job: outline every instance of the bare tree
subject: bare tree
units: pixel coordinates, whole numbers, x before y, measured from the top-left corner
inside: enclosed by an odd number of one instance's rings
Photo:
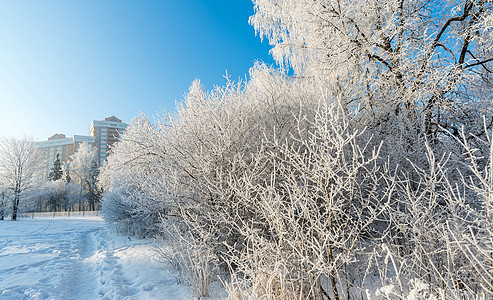
[[[36,146],[32,139],[28,138],[4,138],[0,140],[0,175],[5,185],[12,193],[12,220],[16,220],[20,201],[24,193],[36,184],[41,177],[42,169],[42,155],[40,151]]]

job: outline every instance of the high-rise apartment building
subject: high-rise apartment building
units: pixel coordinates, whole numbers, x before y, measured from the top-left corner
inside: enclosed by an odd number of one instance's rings
[[[59,154],[61,163],[67,162],[72,155],[77,151],[81,143],[86,142],[92,145],[96,144],[95,143],[95,138],[91,136],[74,135],[74,137],[67,138],[64,134],[55,134],[46,141],[38,142],[37,146],[44,151],[44,156],[46,164],[46,174],[48,174],[51,168],[56,157],[57,152]]]
[[[124,123],[119,119],[113,116],[110,116],[103,121],[95,120],[91,122],[90,129],[90,136],[76,135],[73,137],[68,138],[63,134],[56,134],[49,138],[47,141],[37,142],[37,146],[44,151],[44,155],[46,164],[46,173],[48,175],[58,152],[62,164],[68,161],[73,154],[77,151],[81,143],[86,142],[97,148],[97,159],[98,165],[102,165],[106,159],[111,146],[117,142],[128,124]]]
[[[95,137],[95,144],[98,150],[98,162],[100,166],[103,164],[107,157],[112,145],[119,140],[120,136],[128,125],[129,124],[124,123],[119,119],[114,116],[109,117],[104,120],[93,120],[90,127],[90,136]]]

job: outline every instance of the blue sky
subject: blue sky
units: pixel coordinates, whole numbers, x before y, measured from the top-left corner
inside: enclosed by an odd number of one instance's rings
[[[261,60],[273,65],[273,61],[268,52],[270,48],[266,41],[262,42],[248,22],[249,16],[253,14],[253,3],[249,0],[144,0],[48,0],[38,1],[16,0],[1,0],[0,8],[0,136],[31,136],[38,140],[44,140],[55,133],[65,133],[68,137],[77,134],[88,135],[90,121],[114,115],[127,122],[141,111],[149,115],[155,114],[161,107],[173,111],[176,100],[181,100],[193,80],[198,77],[207,89],[224,84],[226,70],[232,79],[244,78],[255,60]]]

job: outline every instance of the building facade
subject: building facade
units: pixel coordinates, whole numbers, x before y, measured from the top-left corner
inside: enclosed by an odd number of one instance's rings
[[[97,152],[98,158],[98,162],[99,166],[103,165],[103,164],[107,157],[112,145],[119,141],[120,136],[124,131],[129,124],[124,123],[119,119],[114,116],[110,117],[104,119],[106,120],[93,120],[90,127],[90,136],[95,138],[95,145],[99,151]]]
[[[107,157],[112,145],[119,141],[120,136],[128,125],[114,116],[112,116],[101,120],[93,120],[90,126],[90,136],[76,135],[67,138],[64,134],[56,134],[50,137],[47,141],[37,142],[37,147],[44,151],[46,173],[48,175],[58,152],[62,164],[68,161],[73,154],[77,151],[81,143],[86,142],[88,143],[97,149],[97,162],[100,167],[103,164]]]
[[[46,141],[38,142],[37,147],[41,149],[44,153],[45,162],[46,174],[48,174],[52,166],[58,152],[62,164],[68,161],[71,156],[77,151],[81,143],[86,142],[94,146],[95,144],[95,138],[91,136],[74,135],[74,137],[67,138],[64,134],[55,134]]]

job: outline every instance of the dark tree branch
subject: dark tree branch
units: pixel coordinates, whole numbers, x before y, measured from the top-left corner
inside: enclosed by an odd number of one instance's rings
[[[493,61],[493,58],[491,58],[481,61],[479,61],[475,63],[469,64],[463,67],[465,68],[463,69],[479,65],[482,65],[489,73],[493,73],[484,65],[487,63],[491,61]]]
[[[467,1],[464,7],[463,15],[459,16],[453,17],[447,20],[447,22],[443,25],[441,29],[435,38],[432,44],[432,49],[436,48],[441,38],[444,33],[453,22],[464,21],[469,15],[470,10],[472,9],[473,5],[472,1]]]

